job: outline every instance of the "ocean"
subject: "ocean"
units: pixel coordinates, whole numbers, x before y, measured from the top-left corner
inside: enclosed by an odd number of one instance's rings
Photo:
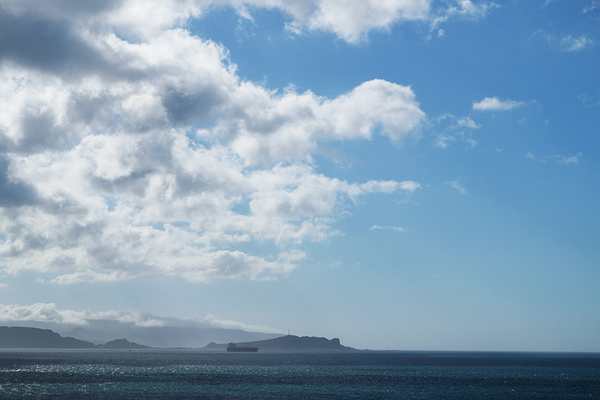
[[[600,354],[451,352],[375,352],[255,353],[235,353],[182,350],[150,350],[128,351],[102,350],[2,350],[0,354],[0,398],[5,399],[218,399],[524,399],[600,399]]]

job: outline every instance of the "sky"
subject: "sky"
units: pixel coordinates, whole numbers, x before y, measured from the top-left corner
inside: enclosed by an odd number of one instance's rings
[[[106,0],[0,0],[0,321],[49,322],[73,326],[94,319],[112,319],[142,326],[184,321],[273,333],[340,338],[343,345],[370,349],[600,352],[600,22],[600,0]]]

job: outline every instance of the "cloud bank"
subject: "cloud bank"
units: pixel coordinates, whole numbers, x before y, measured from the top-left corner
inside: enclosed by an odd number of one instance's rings
[[[419,129],[425,117],[411,88],[378,79],[368,81],[335,98],[324,98],[310,91],[299,93],[289,88],[279,93],[240,79],[225,47],[194,36],[183,27],[188,18],[199,17],[212,4],[189,0],[150,1],[118,0],[104,2],[56,0],[46,1],[0,1],[0,222],[0,270],[7,275],[30,271],[53,283],[66,284],[89,281],[114,281],[153,276],[176,277],[199,282],[222,278],[270,279],[293,270],[306,256],[301,246],[305,241],[322,241],[338,233],[331,225],[346,202],[356,203],[368,193],[411,193],[420,186],[415,181],[371,181],[354,184],[316,172],[311,155],[321,142],[370,139],[377,131],[396,143]],[[314,15],[325,21],[342,2],[245,2],[213,2],[213,4],[283,8],[309,27]],[[415,18],[427,10],[428,1],[391,1],[391,11],[381,2],[367,2],[366,7],[387,9],[367,15],[376,22],[365,22],[347,34],[350,41],[374,27],[387,25],[382,15],[391,12],[391,18]],[[273,242],[278,250],[269,254],[247,248]],[[325,25],[346,35],[336,22],[320,22]]]
[[[93,312],[89,310],[76,311],[57,308],[55,303],[35,303],[30,305],[0,304],[0,321],[19,322],[37,322],[52,323],[69,326],[86,326],[95,321],[110,321],[138,327],[188,327],[234,329],[240,329],[248,332],[283,333],[280,329],[265,326],[253,325],[231,320],[221,320],[209,313],[204,319],[183,319],[159,317],[148,313],[128,311],[115,311],[111,310],[98,312]]]

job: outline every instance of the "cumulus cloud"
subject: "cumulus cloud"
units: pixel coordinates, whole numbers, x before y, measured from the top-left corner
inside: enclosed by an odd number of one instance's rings
[[[370,139],[376,126],[381,126],[381,133],[398,142],[417,128],[426,116],[420,109],[411,88],[380,80],[373,80],[361,84],[350,92],[333,99],[327,99],[316,95],[309,91],[301,94],[289,89],[279,96],[254,85],[242,84],[233,101],[221,110],[225,116],[212,129],[203,129],[198,132],[198,138],[217,139],[222,143],[229,138],[233,150],[249,164],[263,163],[275,160],[286,161],[303,158],[314,149],[319,141],[358,139]]]
[[[421,186],[415,181],[386,181],[348,182],[318,173],[310,159],[321,142],[368,139],[379,133],[398,143],[419,129],[425,117],[411,88],[382,80],[370,80],[335,98],[326,98],[309,91],[300,94],[290,88],[279,93],[240,79],[226,49],[216,43],[193,36],[183,27],[188,18],[201,16],[211,4],[192,0],[128,0],[103,2],[59,0],[45,2],[0,0],[0,31],[4,50],[0,59],[0,269],[9,275],[28,271],[44,274],[44,280],[62,285],[90,281],[114,281],[153,276],[180,277],[192,281],[204,282],[220,278],[270,279],[291,272],[306,256],[300,245],[307,241],[321,241],[339,233],[331,227],[348,200],[355,203],[368,193],[412,193]],[[341,2],[320,2],[318,8],[310,2],[228,2],[214,4],[283,8],[308,27],[317,14],[324,20]],[[416,18],[424,4],[409,0],[392,4],[392,18]],[[279,249],[270,255],[247,249],[271,242]],[[373,25],[366,22],[356,35],[338,28],[350,41],[358,38]],[[46,305],[34,312],[52,319],[53,308]],[[81,314],[60,314],[60,318],[85,319]],[[388,7],[373,0],[364,7]],[[335,23],[319,22],[334,29]]]
[[[252,19],[252,8],[267,8],[280,10],[291,17],[292,21],[286,24],[287,29],[296,34],[301,34],[307,31],[320,31],[331,32],[344,41],[354,44],[367,40],[369,32],[373,30],[388,30],[396,24],[411,21],[419,21],[431,24],[432,30],[438,29],[438,36],[443,36],[443,31],[437,28],[447,20],[479,20],[483,18],[499,5],[492,2],[484,1],[474,2],[470,0],[449,0],[433,8],[431,0],[396,0],[392,1],[370,0],[357,1],[341,0],[214,0],[206,3],[215,6],[233,6],[243,18]]]
[[[505,111],[510,110],[524,106],[525,102],[520,101],[506,100],[501,100],[496,97],[491,98],[487,97],[481,101],[477,103],[474,102],[472,108],[478,111]]]
[[[217,7],[233,7],[242,18],[251,20],[254,9],[269,9],[278,10],[288,15],[292,20],[285,25],[289,31],[298,34],[308,31],[322,31],[334,33],[337,37],[350,43],[356,43],[366,40],[371,30],[389,30],[393,25],[409,21],[421,21],[431,24],[432,30],[448,20],[480,20],[498,6],[494,1],[450,0],[433,7],[431,0],[396,0],[392,1],[370,0],[359,1],[337,0],[111,0],[100,2],[89,1],[51,0],[40,2],[32,0],[14,1],[2,0],[0,4],[5,11],[12,16],[11,24],[20,25],[23,39],[34,39],[35,35],[30,28],[29,24],[33,19],[49,24],[45,31],[51,36],[71,45],[60,47],[51,37],[31,42],[31,46],[27,46],[30,57],[43,59],[49,51],[35,52],[36,48],[44,50],[48,44],[66,57],[76,53],[76,47],[87,52],[87,46],[80,41],[72,28],[89,30],[109,29],[119,36],[133,41],[150,39],[161,35],[164,31],[174,27],[184,27],[189,18],[201,18]],[[94,68],[96,59],[94,54],[90,52],[89,68]],[[438,30],[438,35],[443,36],[443,30]],[[3,17],[0,13],[0,21],[5,22]],[[51,60],[59,63],[59,58]]]
[[[292,21],[287,24],[286,28],[293,33],[300,34],[306,31],[319,31],[332,32],[339,38],[349,43],[358,43],[366,40],[370,31],[375,30],[389,30],[393,25],[410,21],[421,21],[432,25],[432,29],[436,29],[443,23],[449,20],[478,20],[485,17],[492,10],[498,7],[495,3],[486,1],[456,0],[447,1],[441,5],[432,8],[432,0],[398,0],[392,1],[370,0],[357,1],[341,0],[213,0],[210,4],[214,6],[220,6],[227,5],[235,7],[243,18],[252,19],[252,8],[264,8],[279,9],[291,17]],[[438,35],[443,37],[443,30],[438,30]]]
[[[578,37],[574,37],[570,35],[566,36],[561,39],[560,46],[561,50],[571,52],[579,51],[594,44],[594,41],[586,35],[584,33]]]
[[[288,29],[298,33],[304,30],[320,30],[333,32],[339,37],[350,43],[355,43],[364,39],[369,31],[375,29],[388,29],[392,24],[403,21],[420,20],[427,18],[430,4],[429,0],[404,0],[387,2],[368,0],[358,2],[343,0],[327,0],[325,1],[303,2],[298,1],[280,2],[279,6],[294,17],[294,21],[288,25]],[[299,7],[300,3],[309,3],[309,6]]]

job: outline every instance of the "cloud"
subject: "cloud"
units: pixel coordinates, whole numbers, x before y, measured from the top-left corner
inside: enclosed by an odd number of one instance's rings
[[[536,159],[535,155],[530,152],[528,152],[525,156],[525,158],[532,160],[536,160]]]
[[[559,164],[564,165],[569,165],[574,164],[580,161],[583,156],[581,152],[580,152],[574,156],[552,155],[547,157],[541,158],[537,157],[529,151],[525,156],[525,158],[535,161],[540,161],[538,162],[544,163],[548,160],[552,160]]]
[[[212,326],[217,328],[226,329],[236,329],[243,330],[249,332],[278,333],[284,333],[283,330],[266,326],[252,325],[236,321],[230,320],[220,320],[216,318],[211,314],[208,314],[204,320],[206,322]]]
[[[340,233],[331,227],[348,203],[359,205],[361,198],[371,193],[412,193],[421,186],[416,181],[387,181],[347,182],[318,173],[311,160],[320,143],[369,139],[378,133],[397,143],[418,131],[426,118],[411,88],[382,80],[370,80],[339,96],[327,99],[310,91],[298,93],[291,87],[280,92],[240,79],[225,47],[191,35],[183,26],[189,18],[202,16],[208,4],[189,0],[130,0],[101,2],[63,0],[10,2],[0,0],[2,45],[7,47],[0,62],[0,270],[9,275],[28,271],[44,277],[39,282],[62,284],[97,281],[107,282],[146,277],[179,277],[199,283],[222,278],[272,279],[292,272],[306,257],[302,243],[323,241]],[[229,6],[283,7],[298,18],[318,12],[312,6],[302,12],[302,3],[220,2]],[[399,9],[397,18],[407,18],[420,7],[418,2],[406,1]],[[53,309],[45,306],[36,312],[49,316]],[[276,251],[262,251],[267,243],[275,244]],[[32,48],[16,45],[19,37]],[[365,7],[380,7],[375,1]]]
[[[402,181],[404,182],[400,182],[400,188],[410,193],[412,193],[418,189],[422,188],[420,187],[422,186],[418,183],[413,181]]]
[[[600,9],[600,0],[592,0],[588,6],[587,6],[583,9],[583,13],[586,13],[591,12],[595,10]]]
[[[577,163],[583,156],[581,152],[580,151],[577,155],[568,157],[566,156],[558,155],[554,155],[549,158],[551,158],[558,163],[564,165],[568,165]]]
[[[354,44],[366,41],[370,32],[374,30],[388,30],[394,25],[410,21],[421,21],[431,24],[432,30],[448,20],[479,20],[483,18],[499,5],[492,2],[474,2],[470,0],[452,0],[434,8],[431,7],[431,0],[406,0],[390,1],[368,0],[359,1],[337,0],[222,0],[210,2],[214,6],[233,6],[243,18],[252,19],[252,8],[259,8],[278,9],[290,16],[293,20],[285,25],[289,31],[298,34],[314,31],[332,32],[339,38],[349,43]],[[438,37],[443,36],[443,30],[438,30]]]
[[[407,231],[405,229],[401,227],[385,226],[384,226],[375,225],[368,229],[373,230],[391,230],[396,232],[403,233]]]
[[[210,129],[205,129],[198,132],[199,138],[218,138],[221,142],[229,137],[232,149],[249,164],[265,163],[271,161],[286,161],[305,158],[308,153],[315,149],[318,141],[339,140],[370,139],[376,126],[381,126],[380,133],[395,141],[399,141],[416,130],[426,116],[419,108],[412,89],[382,80],[373,80],[361,84],[350,92],[333,99],[320,98],[310,91],[300,94],[288,88],[280,97],[254,85],[242,84],[236,96],[226,109],[222,109],[224,117]]]
[[[436,138],[434,141],[434,146],[446,149],[451,143],[460,141],[469,145],[469,147],[474,147],[477,143],[472,136],[472,131],[482,127],[469,117],[458,118],[448,112],[435,119],[433,123],[436,128],[439,127],[444,130],[442,133],[437,134]]]
[[[454,19],[476,21],[485,18],[492,10],[500,7],[499,5],[493,2],[474,2],[470,0],[457,0],[452,2],[448,2],[446,7],[442,7],[432,12],[431,30],[435,30],[443,23]]]
[[[467,194],[467,191],[458,181],[454,180],[455,181],[450,181],[445,183],[450,186],[456,190],[459,194],[463,195]]]
[[[36,303],[28,306],[14,305],[6,305],[0,304],[0,320],[5,321],[29,321],[50,322],[54,322],[62,324],[86,324],[83,313],[75,312],[67,310],[57,310],[55,303]]]
[[[577,96],[577,97],[585,108],[592,108],[600,106],[600,100],[596,100],[591,96],[586,93],[582,93]]]
[[[299,2],[287,2],[291,7],[282,2],[280,6],[294,17],[294,21],[288,25],[288,29],[295,32],[300,32],[304,30],[318,30],[334,32],[340,38],[350,43],[356,43],[365,39],[368,32],[374,29],[388,29],[392,24],[404,21],[419,20],[426,19],[429,11],[429,0],[410,0],[387,2],[368,0],[358,2],[341,0],[311,1],[311,12],[297,12]]]
[[[283,333],[281,329],[264,326],[253,325],[231,320],[220,320],[209,313],[205,319],[189,319],[167,318],[153,315],[145,312],[119,311],[110,310],[95,312],[89,310],[79,311],[60,309],[53,303],[35,303],[30,305],[0,304],[0,321],[13,322],[40,322],[84,326],[88,325],[94,321],[112,321],[139,327],[163,327],[192,326],[208,328],[239,329],[250,332]]]
[[[495,2],[463,0],[450,0],[432,9],[431,0],[405,0],[391,1],[369,0],[359,1],[337,0],[111,0],[102,2],[61,0],[49,0],[41,3],[31,0],[16,1],[2,0],[0,4],[12,18],[20,18],[22,22],[23,39],[35,37],[34,30],[28,28],[28,23],[33,20],[51,24],[51,29],[45,31],[54,36],[63,38],[63,42],[72,44],[66,47],[57,47],[55,41],[50,38],[32,43],[28,50],[32,58],[43,57],[50,53],[43,45],[48,44],[68,58],[69,53],[75,53],[76,43],[82,44],[81,49],[88,49],[75,34],[78,29],[88,31],[113,31],[120,37],[133,41],[144,41],[161,35],[164,31],[174,27],[183,28],[190,18],[201,18],[209,14],[211,9],[221,7],[233,7],[242,18],[252,20],[252,12],[257,9],[277,9],[292,18],[286,25],[286,29],[297,34],[314,31],[330,32],[348,43],[358,43],[366,40],[372,30],[388,30],[394,25],[409,21],[423,21],[431,24],[433,30],[448,20],[480,20],[498,6]],[[94,58],[88,60],[89,68],[94,68]],[[45,50],[36,54],[35,49]]]
[[[585,34],[583,34],[578,37],[574,37],[570,35],[565,36],[561,39],[560,46],[561,50],[571,52],[579,51],[594,44],[595,42]]]
[[[481,101],[477,103],[473,103],[472,109],[479,111],[505,111],[524,106],[526,102],[522,102],[509,100],[502,101],[495,97],[491,98],[487,97]]]
[[[12,180],[10,174],[8,161],[4,158],[0,157],[0,207],[10,208],[11,207],[21,206],[35,204],[37,200],[37,195],[34,189],[30,186],[21,182]]]

